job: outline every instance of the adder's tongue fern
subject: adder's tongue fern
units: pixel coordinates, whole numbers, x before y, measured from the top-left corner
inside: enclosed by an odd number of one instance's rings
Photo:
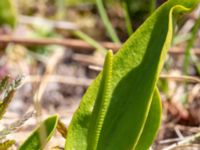
[[[158,90],[156,84],[172,39],[173,33],[173,28],[175,13],[182,13],[192,9],[198,4],[199,0],[169,0],[154,12],[123,45],[113,58],[112,67],[108,62],[109,52],[103,70],[98,76],[88,89],[83,98],[78,109],[75,113],[70,124],[66,141],[65,150],[135,150],[148,149],[152,143],[156,135],[161,119],[161,102]]]

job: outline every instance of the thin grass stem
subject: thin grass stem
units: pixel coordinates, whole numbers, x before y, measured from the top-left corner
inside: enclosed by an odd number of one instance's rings
[[[85,41],[89,44],[95,48],[97,48],[95,49],[101,52],[101,53],[106,54],[107,50],[96,41],[92,38],[83,32],[79,30],[78,30],[74,32],[75,35],[81,39]]]
[[[108,17],[105,9],[103,4],[103,0],[96,0],[96,4],[102,20],[109,35],[113,42],[118,43],[120,43],[120,41],[116,33],[116,32],[113,27]]]
[[[157,2],[157,0],[150,0],[150,11],[149,9],[150,14],[152,14],[156,8]]]
[[[125,19],[125,23],[128,34],[130,36],[133,32],[131,21],[130,16],[128,10],[127,3],[123,1],[122,4],[124,11],[124,13],[125,17],[124,15]]]

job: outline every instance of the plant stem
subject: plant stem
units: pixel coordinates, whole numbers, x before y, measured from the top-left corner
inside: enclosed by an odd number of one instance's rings
[[[162,150],[172,150],[183,145],[185,145],[191,143],[196,140],[200,138],[200,132],[196,134],[187,138],[186,138],[183,140],[177,143],[173,144],[168,147],[167,147]]]
[[[107,50],[96,41],[90,37],[86,34],[79,30],[78,30],[74,32],[75,35],[85,41],[92,46],[104,54],[106,54]]]
[[[124,11],[125,19],[125,23],[127,31],[129,35],[129,36],[133,33],[133,29],[132,28],[130,16],[128,11],[127,4],[124,0],[122,3],[122,4]]]
[[[11,43],[18,44],[26,46],[39,45],[44,45],[42,46],[49,45],[58,45],[71,48],[72,50],[76,50],[79,52],[88,52],[94,50],[94,47],[82,40],[74,39],[66,38],[68,39],[52,38],[35,38],[19,37],[3,35],[4,36],[0,36],[0,43],[3,44],[7,44]],[[117,52],[119,48],[120,50],[121,44],[118,44],[110,42],[105,41],[103,42],[99,42],[100,46],[101,45],[107,49],[111,49],[115,52]],[[168,52],[171,55],[182,55],[184,54],[184,50],[182,47],[174,46],[175,47],[171,47]],[[193,51],[194,54],[198,56],[196,57],[200,56],[200,49],[198,48],[194,48]]]
[[[120,41],[116,33],[116,32],[112,26],[112,25],[106,13],[106,11],[103,5],[103,0],[96,0],[96,4],[102,20],[104,24],[109,35],[113,42],[118,43],[120,43]]]
[[[156,8],[157,0],[150,0],[150,14],[152,14]]]

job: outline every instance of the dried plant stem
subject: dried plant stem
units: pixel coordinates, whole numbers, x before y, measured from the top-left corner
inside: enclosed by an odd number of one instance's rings
[[[58,132],[64,137],[62,138],[66,138],[67,136],[67,128],[63,122],[59,119],[58,121],[57,128]]]
[[[95,47],[82,40],[72,39],[63,39],[45,38],[40,38],[36,39],[23,37],[18,37],[3,35],[1,36],[0,37],[0,43],[3,44],[12,43],[19,44],[27,46],[38,45],[58,45],[68,47],[80,52],[84,52],[93,51]],[[110,42],[99,42],[99,44],[103,47],[107,49],[112,49],[115,53],[121,46],[122,45]],[[184,54],[184,48],[178,47],[173,47],[169,49],[169,54],[175,54],[177,55]],[[194,54],[200,56],[200,52],[199,48],[193,48],[192,50]]]
[[[168,147],[167,147],[162,150],[172,150],[179,147],[184,145],[189,144],[200,138],[200,132],[192,136],[188,137],[181,141],[177,143],[173,144]]]
[[[40,123],[42,119],[41,120],[42,112],[41,103],[41,99],[47,85],[49,78],[48,74],[49,75],[52,74],[57,64],[62,57],[64,53],[63,54],[63,49],[58,49],[58,51],[55,51],[52,56],[49,60],[47,64],[46,69],[44,75],[42,79],[42,81],[39,86],[39,87],[34,96],[34,104],[36,112],[36,116],[37,124],[39,124]],[[46,131],[45,126],[41,126],[40,132],[39,136],[40,134],[40,141],[43,146],[45,142],[44,139],[46,139],[47,135]]]
[[[196,77],[191,76],[179,75],[180,76],[174,75],[166,75],[162,74],[161,73],[160,78],[166,78],[170,80],[183,81],[187,81],[195,83],[200,83],[200,79]]]
[[[85,51],[89,51],[94,50],[95,47],[82,40],[72,39],[67,39],[43,38],[33,39],[35,38],[18,37],[5,35],[1,35],[3,36],[0,36],[0,43],[10,43],[21,44],[26,46],[39,45],[58,45],[68,47],[73,49],[78,50],[81,52],[84,50]],[[111,49],[115,50],[115,51],[119,49],[121,45],[120,44],[116,44],[111,42],[99,42],[102,47],[105,47],[107,49]]]
[[[60,75],[45,75],[47,76],[45,77],[49,79],[45,81],[43,79],[43,77],[39,76],[35,75],[37,76],[28,76],[24,79],[24,83],[34,82],[47,82],[45,83],[54,82],[60,83],[67,84],[75,86],[79,86],[88,87],[91,83],[93,79],[82,78],[68,77]],[[185,81],[197,83],[200,83],[199,79],[195,77],[187,76],[176,76],[166,75],[162,74],[161,76],[160,74],[160,78],[165,78],[178,81],[182,81],[186,82]],[[98,66],[98,71],[100,71],[99,68]]]
[[[41,116],[41,106],[40,102],[45,89],[47,85],[49,78],[49,74],[50,76],[53,72],[56,66],[56,65],[60,59],[61,59],[63,55],[63,51],[60,49],[59,51],[55,51],[51,58],[49,60],[47,64],[45,72],[40,84],[40,85],[34,96],[34,100],[36,111],[36,115],[37,117]]]
[[[165,125],[162,127],[162,129],[167,128],[167,129],[174,128],[175,128],[175,127],[180,129],[180,130],[189,132],[194,133],[200,132],[200,128],[198,127],[187,126],[181,125],[179,123],[179,125],[171,123],[169,123]]]
[[[173,138],[171,139],[167,139],[160,141],[159,140],[159,144],[165,144],[179,141],[182,139],[180,138]]]

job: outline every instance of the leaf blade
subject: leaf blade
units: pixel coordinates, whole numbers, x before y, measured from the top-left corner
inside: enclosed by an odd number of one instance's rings
[[[153,142],[154,139],[156,135],[161,122],[162,107],[161,100],[158,89],[156,87],[156,91],[155,89],[154,94],[151,105],[145,125],[139,140],[134,150],[146,150],[150,147]]]
[[[198,0],[186,1],[188,0],[178,0],[176,1],[170,0],[158,9],[129,39],[122,47],[118,53],[114,56],[112,74],[112,95],[109,107],[101,132],[97,149],[100,150],[113,150],[135,149],[142,133],[150,108],[153,95],[158,77],[164,62],[164,59],[171,42],[173,31],[173,20],[174,18],[173,13],[178,10],[179,12],[181,4],[185,7],[191,8],[199,2]],[[88,147],[87,139],[88,133],[88,128],[91,121],[91,116],[101,79],[103,73],[101,73],[88,89],[84,96],[79,108],[76,112],[69,127],[65,148],[67,150],[86,150]],[[184,9],[185,12],[188,9]],[[76,146],[78,142],[79,146]]]
[[[105,61],[103,69],[101,83],[99,89],[97,98],[95,101],[94,110],[92,114],[91,119],[90,125],[88,131],[88,149],[95,150],[97,147],[98,142],[102,127],[104,121],[109,105],[109,101],[111,94],[111,90],[112,72],[112,55],[113,57],[112,51],[108,51]]]
[[[58,116],[56,115],[54,115],[48,118],[42,123],[40,125],[24,142],[20,147],[19,150],[37,150],[35,149],[39,150],[44,148],[45,144],[49,141],[53,134],[56,128],[58,120]],[[45,139],[39,139],[41,138],[41,134],[40,136],[42,130],[43,130],[45,129],[46,134]]]

